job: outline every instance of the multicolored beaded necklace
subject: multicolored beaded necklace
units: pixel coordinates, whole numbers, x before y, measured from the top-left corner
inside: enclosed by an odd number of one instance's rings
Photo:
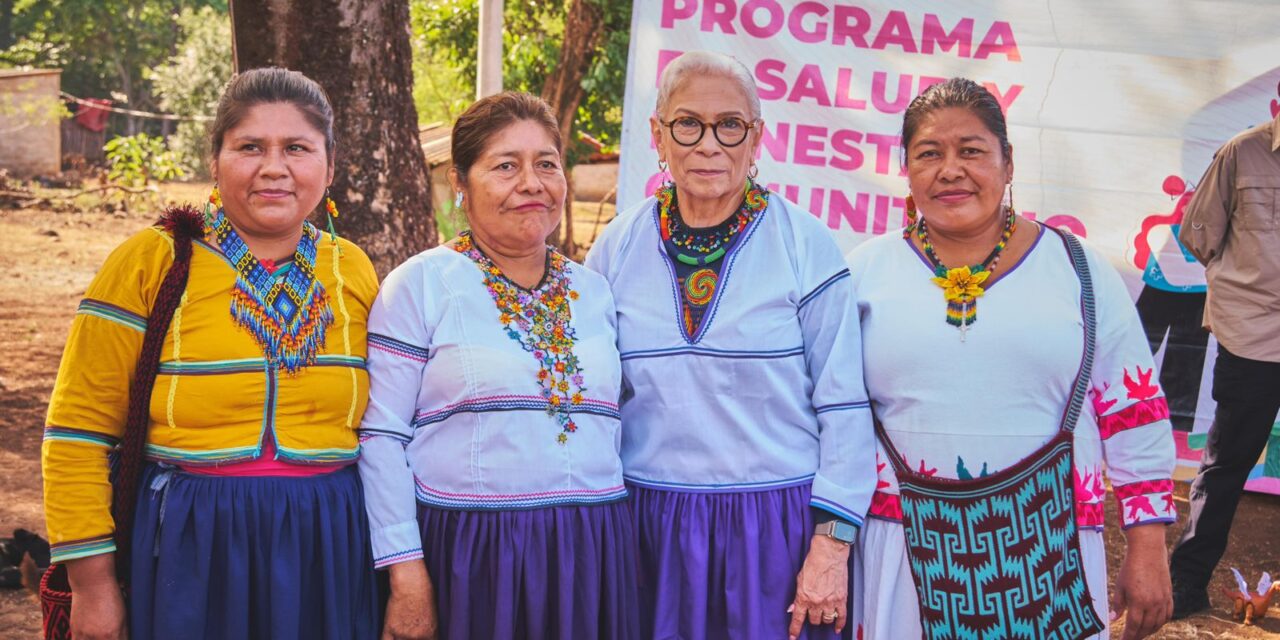
[[[748,180],[743,191],[743,202],[733,216],[719,225],[706,229],[694,229],[687,226],[680,217],[674,185],[666,185],[659,189],[655,195],[659,202],[660,233],[664,242],[674,246],[675,250],[671,252],[676,259],[692,266],[705,266],[723,257],[731,240],[740,232],[748,226],[758,212],[767,206],[767,191]],[[691,252],[686,254],[681,249]]]
[[[942,288],[947,305],[946,322],[960,329],[962,342],[969,327],[976,322],[976,299],[986,293],[982,285],[990,276],[1016,228],[1016,213],[1008,208],[1002,236],[988,256],[980,264],[949,268],[940,261],[929,239],[925,218],[921,217],[915,224],[904,229],[904,238],[909,240],[913,229],[920,241],[926,256],[934,271],[933,282]]]
[[[302,236],[295,252],[292,266],[279,278],[251,253],[247,245],[234,229],[223,210],[219,209],[209,224],[211,238],[237,271],[230,312],[235,322],[251,333],[269,363],[292,374],[314,363],[318,352],[325,344],[327,327],[335,321],[324,286],[314,277],[318,231],[312,224],[304,221]]]
[[[548,245],[547,271],[541,284],[533,290],[524,289],[506,277],[495,263],[476,246],[470,231],[462,231],[454,245],[455,250],[471,259],[484,274],[484,283],[499,312],[499,320],[508,336],[534,357],[540,366],[537,377],[542,397],[548,401],[547,414],[557,420],[562,429],[556,440],[563,445],[578,428],[571,415],[572,407],[582,404],[586,389],[579,360],[573,353],[576,336],[571,324],[570,300],[578,300],[579,294],[572,289],[567,269],[568,259]]]
[[[665,250],[675,263],[678,284],[681,296],[682,324],[688,337],[695,336],[707,309],[714,297],[719,281],[719,262],[742,237],[742,233],[768,204],[768,191],[749,180],[744,187],[743,201],[735,213],[722,223],[708,229],[689,228],[681,219],[674,185],[665,185],[657,191],[659,230]]]

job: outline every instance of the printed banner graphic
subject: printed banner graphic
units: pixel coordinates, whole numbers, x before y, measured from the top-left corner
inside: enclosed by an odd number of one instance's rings
[[[662,68],[686,50],[705,49],[733,55],[752,72],[762,102],[764,125],[758,179],[827,224],[846,251],[871,236],[900,232],[905,222],[900,132],[903,110],[920,91],[951,76],[969,77],[991,90],[1006,111],[1013,150],[1015,203],[1022,216],[1075,231],[1107,254],[1127,279],[1159,365],[1178,439],[1180,480],[1193,476],[1215,408],[1210,391],[1216,342],[1198,326],[1205,299],[1205,272],[1175,239],[1184,210],[1215,150],[1235,133],[1275,117],[1280,106],[1280,12],[1256,3],[1193,0],[1167,4],[1130,0],[1032,3],[998,0],[941,3],[923,0],[824,2],[785,0],[653,0],[634,4],[618,195],[620,211],[641,201],[661,182],[649,126]],[[1280,422],[1247,487],[1280,494]]]

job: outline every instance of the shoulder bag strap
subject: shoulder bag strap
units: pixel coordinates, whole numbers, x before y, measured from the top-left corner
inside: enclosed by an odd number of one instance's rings
[[[158,372],[161,350],[171,322],[185,289],[189,274],[193,239],[203,234],[202,216],[193,206],[172,207],[162,215],[159,224],[172,233],[174,242],[174,260],[161,284],[148,319],[143,343],[130,387],[128,412],[117,460],[118,464],[113,482],[112,513],[115,525],[117,579],[126,585],[129,577],[129,553],[138,482],[142,471],[152,389]]]
[[[1084,347],[1080,366],[1075,380],[1070,398],[1064,412],[1060,428],[1073,433],[1078,422],[1089,387],[1096,350],[1096,304],[1090,271],[1085,253],[1079,240],[1069,231],[1053,229],[1062,238],[1081,286],[1080,301],[1081,313],[1084,326]]]

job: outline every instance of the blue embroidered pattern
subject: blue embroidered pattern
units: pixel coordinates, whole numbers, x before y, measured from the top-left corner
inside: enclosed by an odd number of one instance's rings
[[[1085,255],[1077,240],[1069,234],[1062,234],[1081,284],[1081,309],[1085,327],[1085,345],[1080,367],[1057,433],[1050,441],[1012,467],[975,479],[934,478],[915,473],[894,447],[880,424],[875,425],[898,478],[909,564],[920,600],[924,636],[932,640],[969,639],[1079,640],[1103,631],[1084,577],[1075,516],[1073,434],[1087,391],[1095,353],[1096,313],[1092,286]]]
[[[251,333],[272,365],[294,373],[314,363],[318,352],[325,344],[327,327],[335,321],[325,289],[314,276],[319,231],[311,224],[304,221],[302,237],[295,252],[293,266],[279,278],[263,266],[233,228],[221,208],[212,223],[213,234],[222,252],[238,274],[232,294],[231,315],[236,322]]]

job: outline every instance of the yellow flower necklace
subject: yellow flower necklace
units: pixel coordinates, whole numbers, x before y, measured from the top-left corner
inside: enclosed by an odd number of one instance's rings
[[[947,305],[946,322],[960,329],[962,342],[969,327],[977,321],[976,300],[986,292],[982,285],[990,276],[1016,228],[1016,215],[1012,208],[1008,209],[1002,236],[985,260],[978,264],[949,268],[940,261],[928,237],[927,224],[923,217],[904,230],[904,238],[909,239],[913,229],[920,240],[924,253],[934,270],[933,282],[942,288]]]

